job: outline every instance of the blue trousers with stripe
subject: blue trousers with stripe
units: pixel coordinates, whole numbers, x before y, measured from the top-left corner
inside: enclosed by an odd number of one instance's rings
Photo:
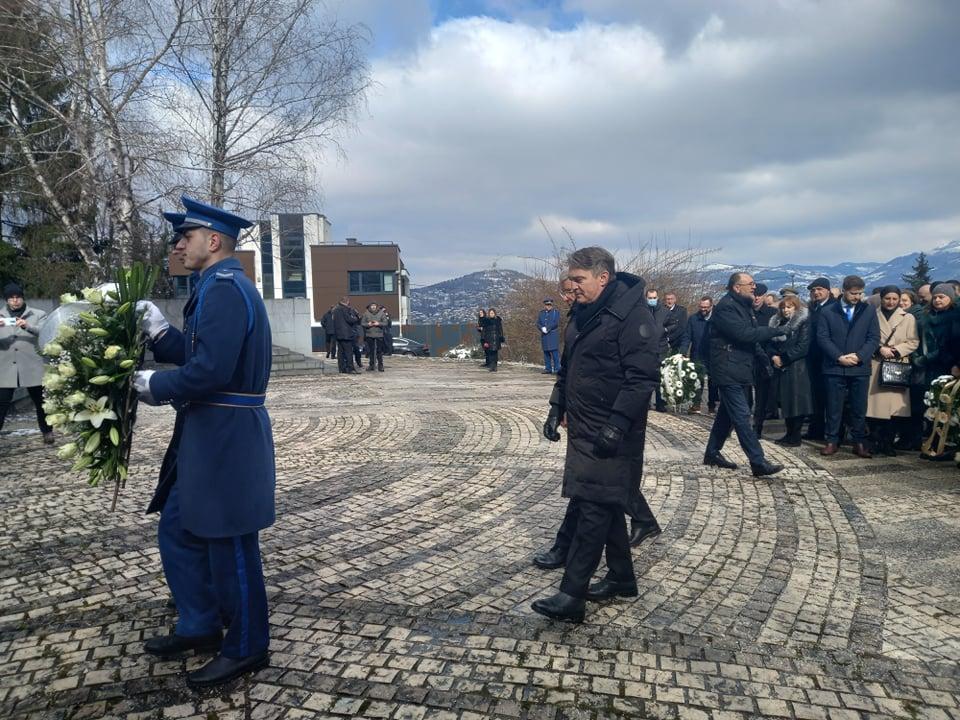
[[[161,513],[158,529],[159,548],[164,572],[179,613],[175,634],[186,637],[209,635],[227,629],[221,650],[222,655],[229,658],[242,658],[266,652],[269,642],[267,602],[257,533],[225,538],[201,538],[181,528],[178,487],[175,482]]]

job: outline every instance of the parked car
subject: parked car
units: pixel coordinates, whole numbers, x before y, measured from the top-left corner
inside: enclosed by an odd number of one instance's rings
[[[428,346],[412,339],[399,337],[393,337],[393,354],[398,355],[403,355],[425,357],[430,357],[430,350]]]

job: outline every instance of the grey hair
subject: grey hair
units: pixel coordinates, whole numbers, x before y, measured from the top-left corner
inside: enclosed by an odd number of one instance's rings
[[[568,256],[567,263],[570,268],[586,270],[596,276],[606,272],[612,277],[616,274],[616,261],[611,253],[600,247],[595,246],[580,249],[575,251]]]

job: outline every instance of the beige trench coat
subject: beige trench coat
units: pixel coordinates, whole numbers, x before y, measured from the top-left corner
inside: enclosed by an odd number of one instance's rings
[[[880,361],[874,358],[871,362],[871,374],[868,397],[867,418],[888,419],[899,416],[910,416],[909,388],[888,388],[879,386]],[[907,359],[919,346],[919,337],[914,316],[898,307],[888,321],[879,309],[877,311],[879,320],[881,344],[897,350],[903,359]]]

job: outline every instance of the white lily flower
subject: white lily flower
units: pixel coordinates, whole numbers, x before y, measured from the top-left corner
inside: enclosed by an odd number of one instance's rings
[[[108,396],[103,396],[95,401],[89,399],[86,403],[85,409],[75,414],[74,421],[89,421],[93,427],[99,429],[104,420],[114,420],[119,419],[113,410],[106,408],[106,404],[108,401]]]

